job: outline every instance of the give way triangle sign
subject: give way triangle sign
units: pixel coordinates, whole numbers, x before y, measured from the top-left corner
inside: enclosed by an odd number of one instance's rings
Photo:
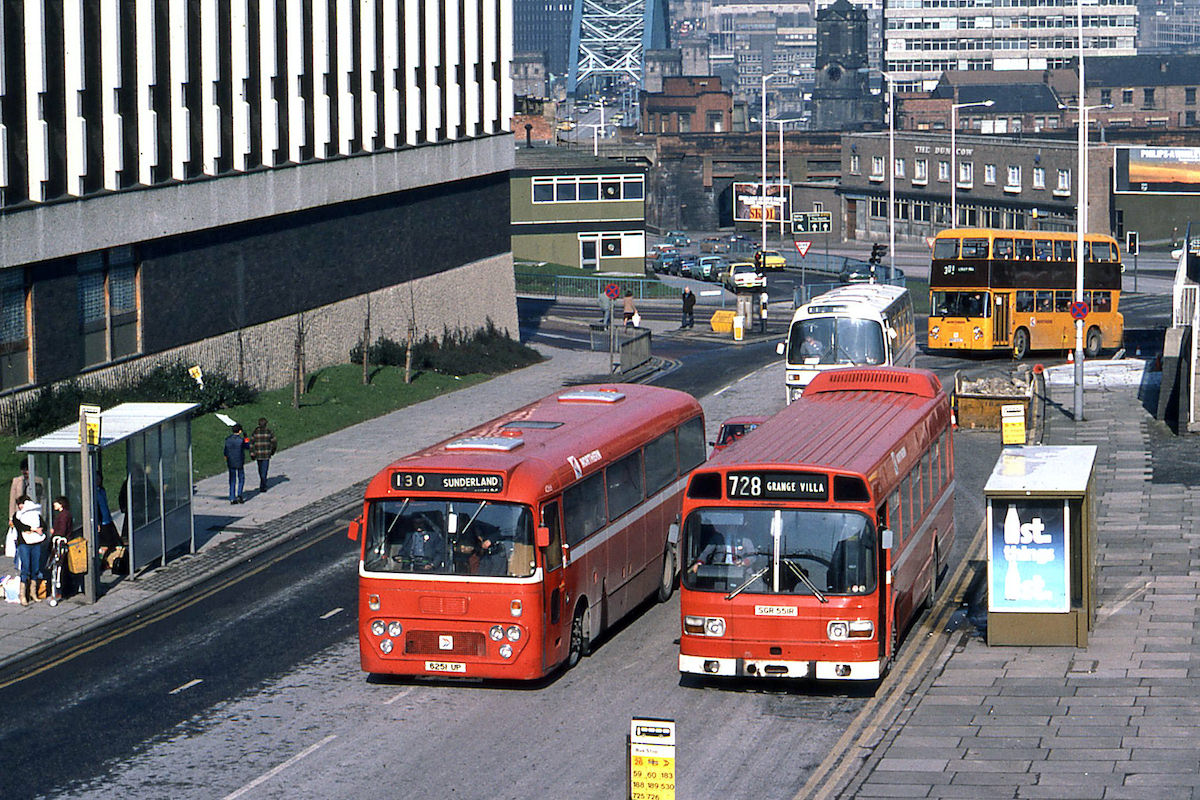
[[[799,253],[802,258],[805,257],[811,246],[811,242],[807,241],[795,241],[794,244]]]

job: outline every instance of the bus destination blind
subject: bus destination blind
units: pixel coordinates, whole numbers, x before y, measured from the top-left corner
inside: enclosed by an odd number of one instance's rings
[[[392,477],[392,489],[399,491],[460,492],[475,493],[500,493],[503,489],[503,476],[494,474],[418,472],[393,472]]]
[[[753,472],[731,472],[727,474],[727,496],[731,499],[766,500],[816,500],[823,501],[828,499],[828,476],[820,473],[787,472],[779,471],[755,471]]]

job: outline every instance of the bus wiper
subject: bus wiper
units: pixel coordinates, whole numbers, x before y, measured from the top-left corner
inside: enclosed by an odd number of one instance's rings
[[[475,520],[489,501],[483,500],[480,503],[478,508],[463,527],[463,528],[459,533],[461,534],[466,532],[466,531]]]
[[[405,498],[399,510],[394,516],[390,525],[388,526],[380,540],[379,548],[376,553],[377,556],[384,556],[391,534],[395,527],[402,518],[405,510],[410,502],[411,498]]]
[[[828,599],[817,587],[811,580],[804,571],[791,560],[787,558],[782,558],[783,562],[797,578],[799,578],[821,603],[827,603]]]
[[[743,591],[750,585],[765,574],[773,566],[769,563],[749,577],[747,580],[726,596],[725,600],[731,600]]]

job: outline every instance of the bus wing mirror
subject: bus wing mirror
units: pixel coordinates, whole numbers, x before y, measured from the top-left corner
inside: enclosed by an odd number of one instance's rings
[[[348,539],[357,542],[359,538],[362,521],[361,517],[358,517],[350,522],[347,533]]]
[[[781,356],[785,354],[785,342],[778,342],[776,348],[776,353]]]
[[[892,549],[894,542],[894,532],[889,528],[885,528],[881,533],[881,546],[883,550],[888,550]]]
[[[899,335],[897,330],[893,327],[889,326],[888,331],[889,338],[893,340],[897,339]]]
[[[546,526],[538,526],[535,531],[535,543],[538,548],[545,548],[549,546],[551,537],[549,528]]]

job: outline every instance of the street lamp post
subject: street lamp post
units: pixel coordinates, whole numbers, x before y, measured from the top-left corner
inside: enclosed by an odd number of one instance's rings
[[[785,190],[784,167],[784,126],[787,120],[777,119],[773,121],[779,126],[779,185],[780,189],[779,200],[780,204],[779,225],[780,247],[782,251],[785,234],[784,208]]]
[[[881,75],[887,83],[889,138],[889,269],[889,280],[895,280],[895,166],[896,162],[895,149],[895,133],[894,104],[895,100],[894,83],[894,77],[889,73],[881,71]]]
[[[951,188],[951,227],[958,227],[956,207],[956,188],[958,179],[956,161],[956,143],[957,113],[958,109],[970,107],[992,107],[995,101],[990,99],[985,101],[951,104],[951,140],[950,144],[951,154],[950,170]]]
[[[767,82],[777,76],[777,72],[762,75],[761,84],[761,167],[762,171],[760,216],[761,220],[761,239],[760,252],[765,252],[766,248],[767,184],[766,160],[767,146],[767,120],[766,113],[767,109],[766,92]]]

